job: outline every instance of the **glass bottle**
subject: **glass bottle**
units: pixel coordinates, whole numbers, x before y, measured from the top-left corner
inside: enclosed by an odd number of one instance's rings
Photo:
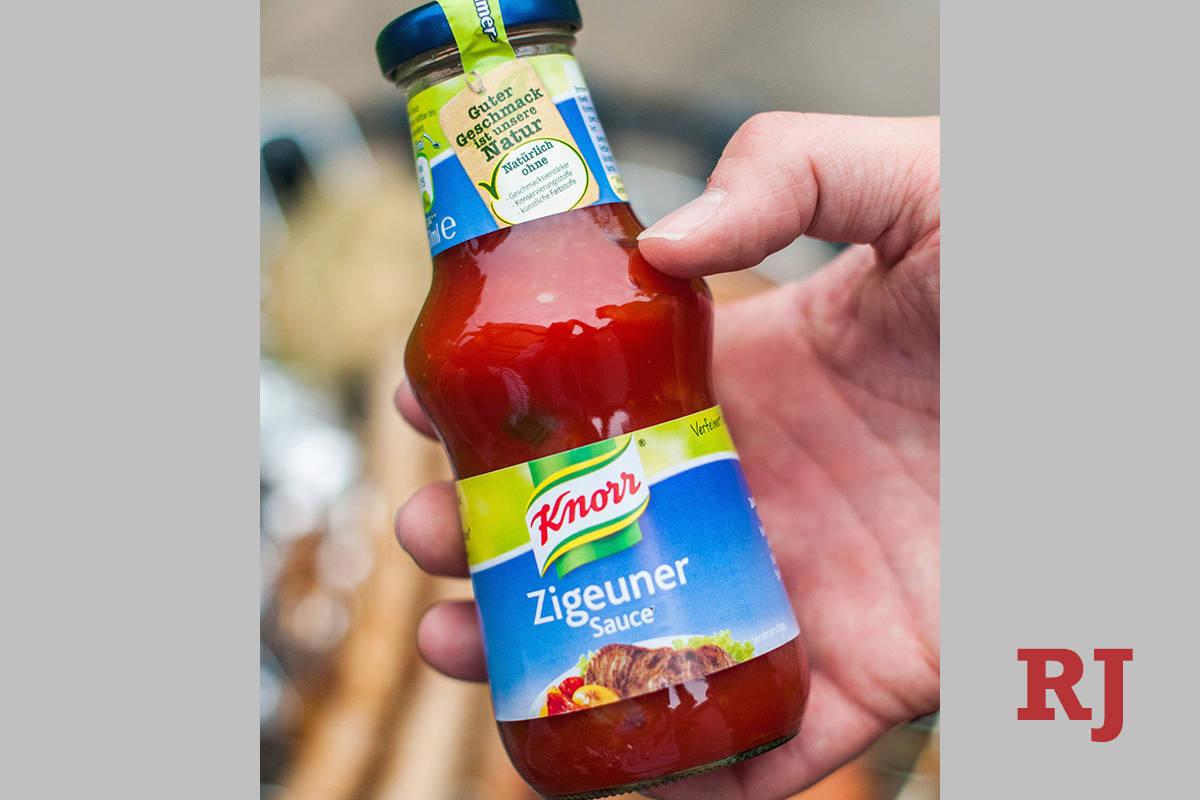
[[[406,373],[418,400],[437,430],[465,497],[476,482],[525,468],[535,484],[578,461],[555,459],[629,437],[628,448],[640,448],[677,420],[721,427],[711,382],[712,298],[703,280],[671,277],[654,270],[638,253],[636,238],[643,228],[630,209],[597,122],[585,133],[575,126],[575,145],[588,155],[589,179],[609,183],[597,202],[468,237],[453,213],[431,207],[430,195],[447,193],[430,174],[455,146],[449,134],[435,156],[434,137],[415,138],[433,256],[433,285],[406,347]],[[539,793],[556,798],[601,797],[707,771],[769,750],[797,734],[808,689],[808,667],[799,635],[730,666],[719,643],[685,647],[691,635],[715,641],[717,631],[671,629],[671,619],[708,618],[726,594],[754,592],[754,586],[699,584],[705,535],[695,532],[698,550],[689,558],[671,558],[679,571],[646,568],[600,582],[599,568],[588,562],[539,590],[532,567],[514,591],[496,587],[483,569],[497,557],[472,564],[502,740],[516,768]],[[571,636],[572,614],[619,627],[624,606],[610,601],[652,592],[654,602],[625,619],[655,634],[638,645],[612,644],[604,653],[610,682],[644,689],[625,693],[581,686],[595,668],[548,683],[540,713],[501,714],[501,698],[542,664],[513,641],[555,626]],[[438,4],[429,3],[391,22],[376,45],[384,73],[410,98],[410,114],[427,117],[412,100],[440,86],[483,84],[476,110],[490,104],[488,73],[464,75],[463,57]],[[491,2],[491,12],[503,15],[505,35],[517,60],[558,58],[576,95],[559,101],[564,117],[576,109],[590,119],[590,100],[572,58],[573,37],[581,24],[574,2]],[[760,570],[741,577],[763,584],[764,604],[787,602],[779,582],[765,544],[748,540]],[[662,531],[652,506],[630,526],[637,538],[620,557],[652,552]],[[581,508],[598,516],[644,481],[605,481]],[[533,607],[534,627],[515,631],[497,609],[515,600]],[[466,509],[469,554],[492,518]],[[737,462],[726,459],[732,496],[748,498]],[[682,662],[660,674],[684,677],[655,689],[655,658]],[[679,588],[694,592],[692,611],[673,612]],[[642,671],[614,678],[624,657],[632,658]],[[568,597],[596,599],[595,586],[609,594],[572,609]],[[655,501],[668,490],[646,478]],[[685,522],[703,532],[705,512]],[[667,581],[639,584],[641,572]],[[707,560],[740,559],[739,550]],[[593,651],[565,653],[571,663]],[[758,524],[751,500],[745,518]],[[537,551],[536,525],[531,521],[532,548]],[[603,648],[611,636],[588,640]]]

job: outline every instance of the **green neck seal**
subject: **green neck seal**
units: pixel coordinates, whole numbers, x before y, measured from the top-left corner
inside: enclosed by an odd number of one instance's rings
[[[437,0],[449,24],[459,50],[468,85],[474,89],[479,77],[487,71],[516,58],[515,52],[509,42],[499,7],[499,0]]]

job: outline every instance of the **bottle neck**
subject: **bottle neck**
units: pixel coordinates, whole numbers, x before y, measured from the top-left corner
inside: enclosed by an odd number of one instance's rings
[[[567,26],[546,25],[514,30],[510,35],[516,58],[464,75],[458,51],[451,47],[399,68],[397,80],[407,93],[417,179],[422,197],[429,245],[434,256],[450,248],[512,226],[577,209],[628,200],[581,71],[572,54],[573,33]]]
[[[396,85],[410,99],[427,89],[463,75],[463,66],[459,51],[453,43],[442,48],[425,53],[400,66],[396,71],[395,78]],[[519,25],[508,29],[509,42],[518,58],[556,54],[573,56],[573,48],[576,40],[572,28],[564,24]]]

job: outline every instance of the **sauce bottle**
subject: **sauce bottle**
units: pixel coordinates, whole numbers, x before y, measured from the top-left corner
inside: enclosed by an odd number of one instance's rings
[[[573,0],[442,0],[405,13],[383,29],[376,48],[383,73],[406,93],[433,267],[432,287],[406,347],[406,371],[418,400],[439,433],[455,472],[474,590],[480,610],[492,697],[501,736],[515,767],[538,792],[553,798],[601,797],[703,772],[770,750],[797,734],[808,689],[808,668],[797,625],[711,386],[712,300],[703,280],[669,277],[651,268],[636,249],[640,225],[629,203],[571,47],[582,20]]]

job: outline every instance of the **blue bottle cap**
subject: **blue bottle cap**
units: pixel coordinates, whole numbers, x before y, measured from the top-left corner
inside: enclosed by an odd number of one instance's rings
[[[419,54],[453,44],[454,40],[450,27],[441,9],[436,2],[429,2],[400,16],[383,28],[376,42],[376,54],[382,71],[387,80],[392,80],[398,67]],[[581,16],[575,0],[497,0],[506,28],[533,23],[554,22],[564,23],[576,30],[582,27]]]

